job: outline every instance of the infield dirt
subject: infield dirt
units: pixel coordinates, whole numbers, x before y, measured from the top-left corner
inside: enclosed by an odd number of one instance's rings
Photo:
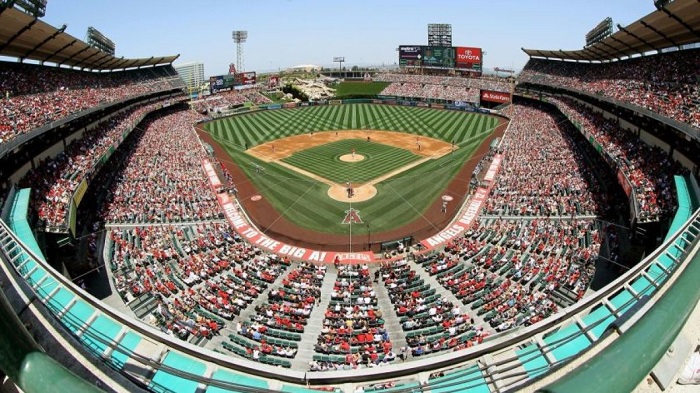
[[[428,157],[438,157],[449,153],[452,149],[452,145],[446,142],[423,136],[390,131],[366,130],[343,130],[341,131],[329,131],[310,133],[292,136],[261,144],[246,150],[247,153],[269,162],[283,159],[292,155],[293,153],[332,142],[347,139],[358,139],[367,142],[375,142],[407,150],[417,155]],[[355,153],[362,154],[362,142],[358,142]],[[351,150],[346,153],[351,154]]]

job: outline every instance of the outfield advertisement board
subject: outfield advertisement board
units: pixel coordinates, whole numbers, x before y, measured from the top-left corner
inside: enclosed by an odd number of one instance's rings
[[[480,97],[480,101],[484,102],[504,103],[508,103],[511,101],[511,97],[510,93],[501,92],[489,90],[481,90]]]
[[[455,47],[455,69],[479,72],[483,71],[482,70],[482,65],[483,61],[482,52],[481,48],[471,47]]]

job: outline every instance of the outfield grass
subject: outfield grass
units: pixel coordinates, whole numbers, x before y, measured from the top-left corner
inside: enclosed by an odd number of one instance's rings
[[[336,97],[340,98],[348,96],[376,96],[390,84],[389,82],[372,82],[350,81],[345,81],[338,84],[336,88]]]
[[[364,183],[421,158],[407,150],[360,139],[346,139],[311,148],[294,153],[293,155],[282,160],[287,163],[306,170],[334,182],[341,184],[349,181],[353,183]],[[353,149],[366,158],[362,161],[356,162],[344,162],[340,160],[340,156],[351,153]]]
[[[442,193],[466,160],[481,158],[471,156],[481,142],[492,132],[498,122],[496,118],[478,114],[422,108],[364,104],[327,106],[268,111],[235,116],[206,124],[205,128],[228,152],[234,161],[239,165],[265,198],[288,220],[306,228],[326,233],[347,234],[350,227],[341,223],[349,204],[331,200],[327,195],[328,186],[280,165],[259,160],[245,153],[244,145],[252,146],[283,137],[317,131],[351,129],[371,129],[401,131],[457,143],[460,149],[437,160],[430,160],[376,185],[378,195],[369,201],[352,204],[373,233],[389,230],[409,223],[425,212],[431,202]],[[352,233],[360,236],[367,233],[367,225],[353,225]],[[261,173],[255,173],[254,163],[266,169]]]
[[[480,114],[424,108],[366,104],[353,104],[349,105],[337,105],[317,106],[285,110],[264,111],[238,115],[218,120],[205,124],[205,129],[213,136],[242,148],[246,146],[250,147],[284,137],[318,131],[352,129],[369,129],[398,131],[425,136],[449,142],[454,141],[459,145],[467,143],[478,134],[493,130],[498,122],[496,118]]]

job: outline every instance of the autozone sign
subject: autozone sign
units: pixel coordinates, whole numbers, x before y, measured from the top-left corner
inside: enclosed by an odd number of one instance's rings
[[[481,101],[493,102],[498,103],[506,103],[510,102],[511,98],[509,93],[487,90],[481,90]]]
[[[482,63],[482,52],[481,48],[469,47],[456,47],[456,63],[461,65],[467,64]]]

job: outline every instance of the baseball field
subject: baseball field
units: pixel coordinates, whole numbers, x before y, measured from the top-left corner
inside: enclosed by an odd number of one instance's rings
[[[225,154],[216,153],[220,160],[231,165],[241,201],[262,230],[269,233],[278,233],[291,224],[302,228],[299,233],[318,232],[327,234],[359,236],[392,232],[410,223],[438,231],[440,223],[444,222],[462,200],[464,187],[458,187],[460,195],[454,194],[447,185],[457,182],[468,183],[469,177],[455,178],[468,163],[475,164],[481,157],[474,154],[499,125],[499,118],[480,114],[424,108],[370,104],[346,104],[255,112],[222,119],[206,123],[199,133]],[[438,218],[428,211],[444,194],[452,197],[448,211]],[[352,219],[348,222],[348,212],[352,212]]]

